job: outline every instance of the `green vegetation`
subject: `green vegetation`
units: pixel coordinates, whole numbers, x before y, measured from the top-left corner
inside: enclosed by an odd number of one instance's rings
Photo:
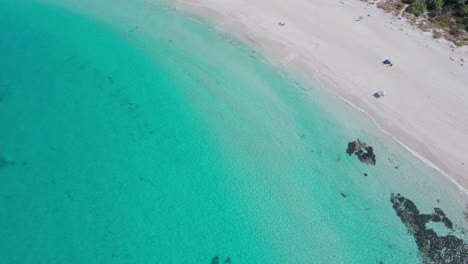
[[[427,8],[426,3],[422,1],[417,1],[417,0],[413,2],[406,8],[406,12],[410,13],[418,17],[425,12],[426,12]]]
[[[431,22],[434,22],[442,27],[450,28],[451,33],[462,33],[462,31],[468,32],[468,0],[401,0],[401,3],[397,4],[397,8],[399,8],[399,4],[407,4],[405,11],[414,15],[417,16],[427,13],[430,18]]]
[[[433,31],[433,36],[435,39],[439,39],[443,37],[443,34],[439,31],[435,29]]]
[[[413,23],[423,30],[426,31],[433,29],[433,35],[435,38],[439,38],[443,37],[457,45],[468,45],[468,0],[379,0],[377,6],[389,12],[393,12],[395,15],[407,14],[409,21]]]

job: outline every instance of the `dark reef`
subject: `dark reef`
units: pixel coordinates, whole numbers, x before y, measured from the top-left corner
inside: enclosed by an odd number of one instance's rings
[[[411,234],[413,235],[424,263],[447,263],[468,264],[468,245],[461,239],[453,235],[440,236],[432,229],[426,227],[426,224],[430,222],[442,222],[445,226],[447,228],[453,231],[453,224],[446,216],[442,209],[438,208],[434,208],[434,212],[431,214],[421,214],[415,204],[410,200],[399,194],[396,195],[392,193],[390,200],[398,216],[406,226]]]
[[[211,264],[218,264],[220,263],[220,259],[219,256],[214,256],[211,261]],[[229,256],[228,259],[227,257],[223,263],[226,264],[231,264],[231,260]]]
[[[365,143],[360,141],[358,138],[356,141],[349,142],[348,145],[346,152],[348,154],[351,156],[354,153],[358,158],[361,162],[371,165],[375,165],[376,163],[376,156],[375,156],[373,148]]]

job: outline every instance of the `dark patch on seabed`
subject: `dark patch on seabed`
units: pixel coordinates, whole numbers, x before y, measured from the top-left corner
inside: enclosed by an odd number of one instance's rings
[[[358,139],[355,141],[349,142],[347,148],[346,152],[350,155],[355,154],[361,162],[365,163],[369,165],[375,165],[376,163],[376,157],[374,152],[373,147],[369,146],[364,142],[363,142]]]
[[[442,222],[447,229],[454,231],[452,222],[445,214],[441,208],[434,208],[434,212],[431,214],[421,214],[414,202],[398,194],[396,195],[392,193],[390,200],[397,214],[413,236],[415,238],[419,251],[424,263],[434,263],[441,264],[445,263],[464,264],[468,264],[468,245],[461,239],[453,235],[440,236],[432,229],[426,227],[426,224],[430,222]]]
[[[221,263],[219,256],[214,256],[211,261],[210,263],[213,264],[218,264],[222,263],[227,264],[231,264],[231,260],[230,257],[226,258],[223,263],[222,261]]]
[[[8,160],[4,157],[0,155],[0,169],[6,168],[6,167],[14,164],[13,162]]]

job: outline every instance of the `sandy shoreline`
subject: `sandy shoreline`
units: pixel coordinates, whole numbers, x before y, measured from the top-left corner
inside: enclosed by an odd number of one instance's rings
[[[434,39],[431,34],[421,32],[404,21],[385,13],[376,7],[357,0],[338,1],[316,0],[293,0],[289,1],[273,0],[171,0],[177,7],[204,17],[213,22],[221,30],[230,32],[250,46],[261,51],[281,65],[296,71],[363,111],[393,138],[457,185],[462,192],[468,194],[468,48],[455,48],[447,41]],[[378,90],[385,90],[388,94],[385,98],[378,100],[371,95]],[[381,62],[387,58],[391,59],[395,66],[387,68]]]

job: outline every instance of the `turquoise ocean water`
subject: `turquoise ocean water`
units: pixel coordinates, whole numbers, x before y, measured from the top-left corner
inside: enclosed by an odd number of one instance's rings
[[[210,263],[216,255],[222,264],[228,257],[232,263],[400,263],[420,263],[417,246],[393,210],[389,199],[392,192],[402,194],[416,202],[421,211],[428,213],[436,206],[443,208],[457,226],[467,228],[462,212],[466,198],[454,187],[387,138],[357,111],[312,87],[301,84],[287,73],[271,65],[261,56],[200,20],[161,4],[144,1],[24,1],[0,0],[0,125],[0,263]],[[370,167],[345,154],[347,142],[359,137],[373,145],[377,155],[377,165]]]

